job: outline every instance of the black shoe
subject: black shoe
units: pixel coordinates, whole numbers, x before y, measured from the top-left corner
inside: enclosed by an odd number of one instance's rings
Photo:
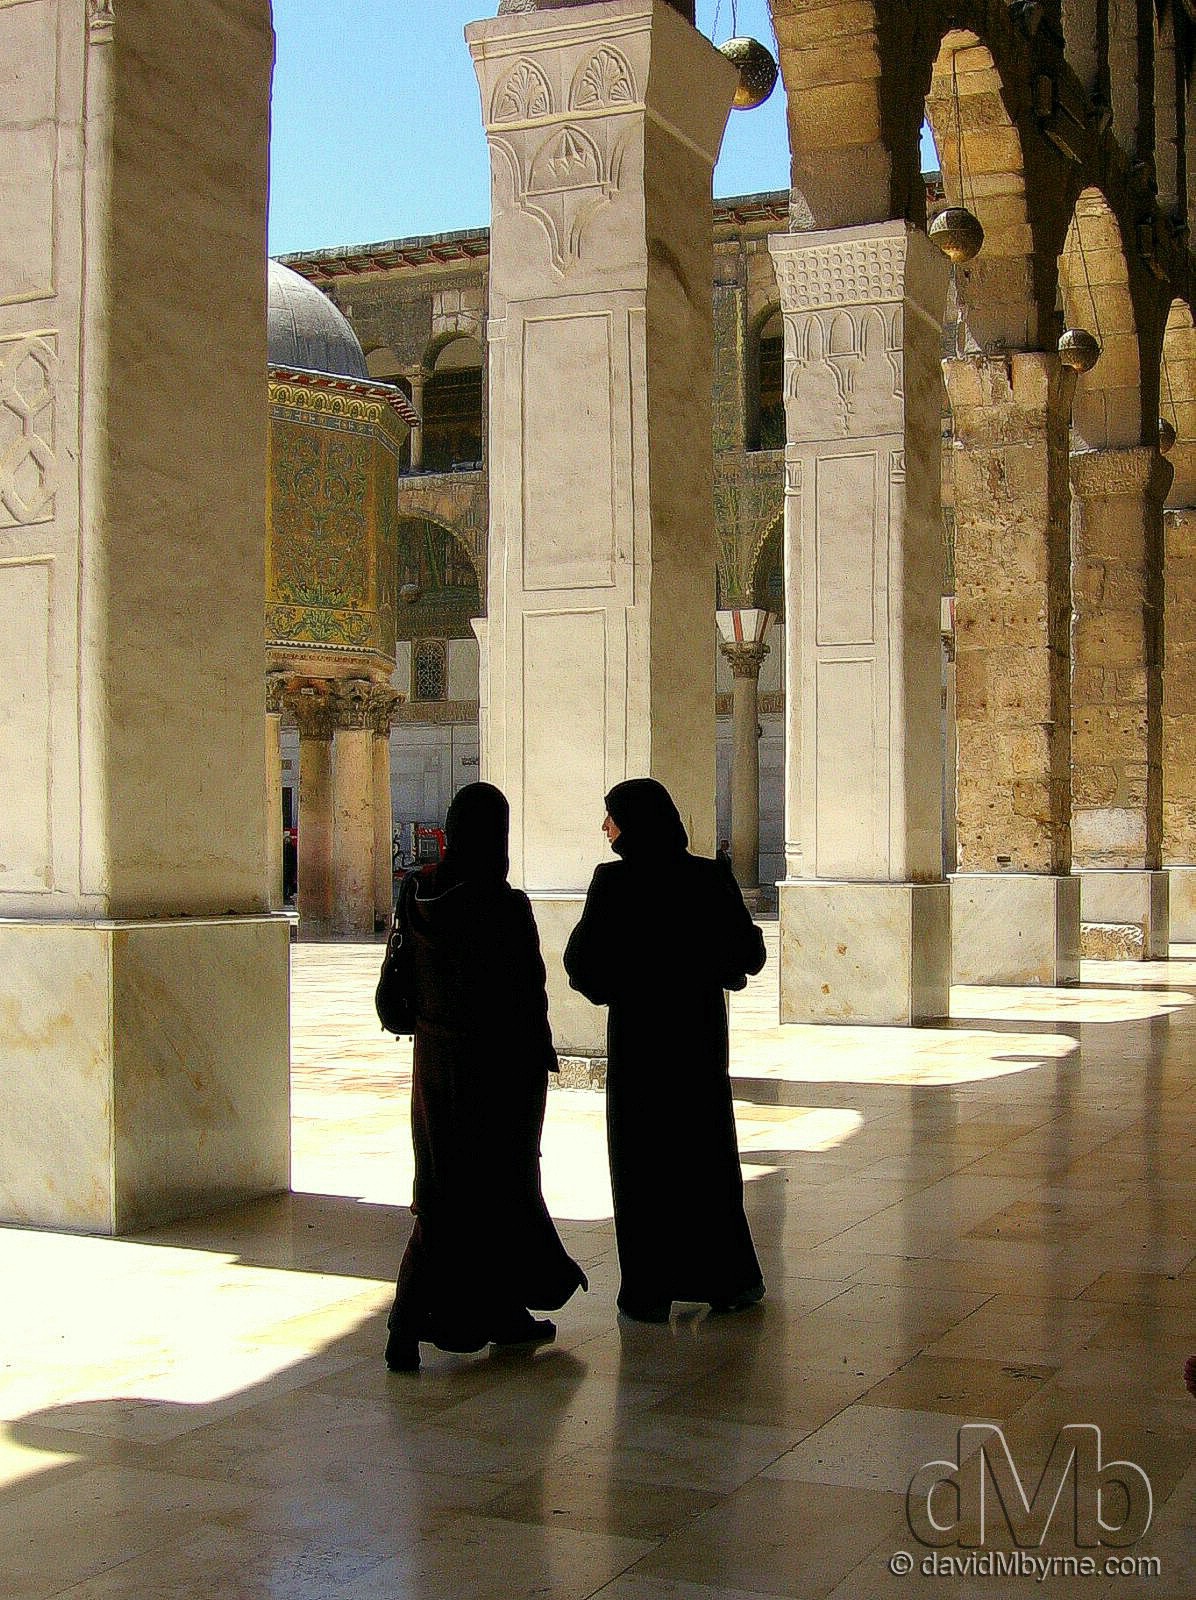
[[[388,1370],[392,1372],[411,1372],[418,1371],[420,1364],[419,1340],[395,1328],[391,1328],[388,1333],[384,1359]]]
[[[638,1301],[620,1296],[617,1301],[617,1307],[620,1313],[634,1321],[653,1324],[669,1323],[671,1312],[671,1300],[649,1301]]]
[[[761,1302],[765,1294],[765,1286],[762,1279],[728,1300],[711,1302],[711,1311],[717,1313],[733,1313],[747,1310]]]

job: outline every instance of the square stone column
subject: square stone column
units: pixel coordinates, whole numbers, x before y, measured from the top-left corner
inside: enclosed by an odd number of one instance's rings
[[[1082,881],[1081,914],[1084,924],[1118,925],[1141,929],[1140,952],[1144,959],[1166,959],[1169,940],[1165,875],[1160,875],[1162,840],[1162,508],[1173,470],[1154,447],[1081,451],[1071,455],[1073,592],[1072,667],[1073,859]],[[1093,954],[1106,952],[1107,938],[1093,933]]]
[[[281,911],[284,905],[283,882],[283,838],[281,729],[284,687],[282,679],[277,674],[269,674],[266,683],[265,753],[267,870],[268,874],[268,903],[271,911]]]
[[[264,238],[272,39],[268,6],[201,0],[187,6],[30,1],[0,6],[0,59],[5,85],[0,124],[0,584],[0,1010],[5,1018],[0,1097],[0,1218],[98,1232],[122,1231],[287,1186],[289,1178],[288,936],[286,919],[269,915],[263,745],[263,617],[266,471]]]
[[[1163,674],[1163,863],[1169,877],[1170,939],[1179,942],[1196,942],[1196,508],[1177,508],[1164,511],[1164,594],[1165,606]]]
[[[468,26],[493,166],[489,283],[489,612],[484,633],[484,772],[511,800],[511,876],[533,896],[544,948],[558,1047],[570,1052],[602,1049],[606,1018],[567,988],[559,958],[605,845],[600,832],[606,790],[626,777],[652,775],[671,789],[697,852],[714,852],[714,543],[711,426],[712,348],[712,170],[735,85],[735,69],[664,0],[609,1],[501,18]]]
[[[942,363],[953,417],[952,465],[955,515],[955,603],[958,875],[952,878],[953,975],[955,982],[1058,985],[1079,979],[1079,883],[1070,877],[1070,557],[1068,434],[1074,378],[1053,353],[1017,352],[991,357],[978,354]]]
[[[941,875],[940,607],[943,567],[940,496],[941,331],[948,272],[944,258],[920,231],[894,221],[824,232],[770,236],[785,323],[786,453],[786,880],[780,885],[782,1021],[906,1023],[947,1014],[950,973],[949,890]]]

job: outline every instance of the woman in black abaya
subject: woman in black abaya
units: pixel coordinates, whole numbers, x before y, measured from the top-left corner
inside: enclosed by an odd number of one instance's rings
[[[544,968],[529,900],[506,882],[509,809],[501,790],[480,782],[459,790],[448,811],[444,860],[421,871],[405,920],[414,962],[415,1010],[412,1128],[415,1159],[414,1227],[399,1273],[386,1352],[391,1370],[417,1369],[421,1339],[453,1351],[476,1351],[488,1343],[543,1342],[556,1334],[552,1322],[533,1318],[528,1308],[556,1309],[587,1281],[579,1266],[568,1256],[546,1209],[540,1189],[540,1140],[549,1072],[557,1069],[548,1020]]]
[[[760,1300],[765,1289],[745,1214],[728,1067],[728,1036],[724,989],[740,989],[765,964],[763,941],[726,866],[691,854],[680,816],[667,790],[653,779],[619,783],[607,796],[604,829],[620,861],[599,865],[563,959],[572,985],[596,1004],[608,1006],[607,1126],[621,1281],[618,1308],[637,1320],[666,1320],[673,1300],[708,1302],[717,1310],[742,1309]]]

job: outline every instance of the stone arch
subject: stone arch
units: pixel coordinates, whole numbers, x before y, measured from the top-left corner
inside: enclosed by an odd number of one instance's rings
[[[1008,106],[1003,78],[990,51],[973,30],[956,27],[944,33],[932,66],[925,106],[939,155],[947,204],[965,206],[977,216],[984,229],[984,244],[976,259],[955,267],[955,292],[969,348],[1034,349],[1040,337],[1034,266],[1034,244],[1027,212],[1025,167],[1021,135]]]
[[[784,616],[785,587],[784,582],[784,512],[782,507],[761,525],[748,565],[749,582],[747,586],[753,606],[771,611],[778,619]]]
[[[423,464],[425,471],[446,471],[481,466],[484,449],[484,350],[479,340],[470,332],[454,329],[441,332],[429,343],[421,363],[428,374],[423,391]],[[457,359],[458,352],[469,357],[476,353],[476,360]]]
[[[770,0],[780,71],[786,94],[791,166],[791,205],[794,228],[831,228],[876,221],[902,214],[907,192],[915,188],[917,127],[909,140],[908,160],[895,178],[893,126],[899,122],[908,72],[885,71],[886,33],[910,27],[904,8],[890,7],[883,11],[870,0],[834,14],[828,26],[828,11],[805,0]]]
[[[1142,438],[1141,369],[1137,321],[1120,225],[1104,195],[1093,186],[1082,191],[1075,204],[1059,260],[1059,290],[1065,325],[1090,331],[1101,344],[1101,357],[1091,371],[1079,375],[1072,412],[1073,429],[1085,447],[1099,449],[1137,446]]]
[[[780,301],[770,300],[749,323],[745,345],[746,445],[749,450],[783,449],[785,440],[783,352],[784,335]]]
[[[1175,473],[1168,497],[1168,506],[1189,507],[1196,505],[1196,325],[1190,304],[1177,298],[1171,304],[1163,335],[1160,386],[1160,418],[1176,430],[1176,443],[1169,457]]]
[[[472,637],[470,619],[483,613],[484,587],[479,564],[464,534],[445,519],[421,510],[401,513],[396,524],[397,562],[397,591],[396,632],[398,637]],[[406,593],[413,585],[418,593]]]

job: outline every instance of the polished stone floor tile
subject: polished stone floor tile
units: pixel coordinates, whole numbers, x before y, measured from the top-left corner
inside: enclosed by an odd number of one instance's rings
[[[1196,950],[1167,963],[1087,963],[1075,990],[954,990],[952,1022],[922,1030],[783,1028],[776,1023],[775,966],[731,1002],[734,1087],[748,1209],[768,1285],[766,1302],[739,1317],[678,1305],[666,1326],[620,1319],[601,1095],[571,1088],[550,1093],[543,1143],[545,1192],[570,1251],[587,1266],[592,1288],[560,1311],[554,1346],[460,1357],[427,1349],[419,1375],[388,1375],[379,1359],[395,1273],[409,1229],[411,1049],[378,1033],[370,1005],[379,947],[334,943],[294,947],[294,1193],[118,1241],[0,1228],[0,1597],[4,1600],[791,1600],[954,1600],[959,1597],[1191,1600],[1196,1591],[1196,1402],[1182,1386],[1181,1365],[1196,1341]],[[908,1480],[927,1459],[955,1460],[961,1421],[993,1419],[1031,1489],[1065,1424],[1097,1425],[1104,1457],[1140,1464],[1154,1491],[1154,1524],[1129,1553],[1158,1559],[1160,1572],[1043,1582],[926,1571],[904,1509]],[[988,1528],[985,1548],[1008,1549],[1008,1529]],[[1052,1524],[1048,1548],[1067,1550],[1068,1530]],[[915,1558],[908,1576],[889,1565],[899,1551]]]

